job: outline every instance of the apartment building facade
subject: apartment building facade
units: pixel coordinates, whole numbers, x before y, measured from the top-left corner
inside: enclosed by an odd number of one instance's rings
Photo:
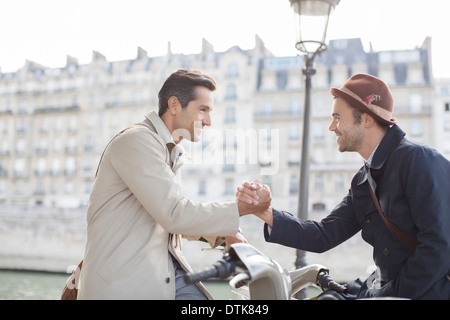
[[[192,162],[184,167],[183,178],[187,196],[200,201],[234,199],[235,189],[244,180],[258,178],[272,187],[275,206],[295,212],[297,208],[298,183],[301,157],[301,140],[303,120],[304,86],[301,57],[275,57],[266,49],[262,40],[256,36],[254,49],[248,50],[233,47],[224,52],[216,52],[211,44],[204,39],[200,54],[173,54],[169,46],[166,56],[150,57],[144,49],[138,48],[136,59],[109,62],[101,53],[93,52],[90,64],[81,65],[74,57],[67,57],[66,67],[58,68],[47,68],[29,60],[18,72],[0,74],[0,204],[20,206],[81,207],[86,206],[97,165],[104,147],[113,136],[127,125],[141,121],[146,113],[157,109],[157,94],[162,83],[170,74],[180,68],[199,69],[215,78],[218,83],[213,114],[213,126],[207,130],[199,144],[183,143]],[[359,39],[344,39],[331,41],[328,50],[316,59],[316,73],[313,78],[310,174],[310,211],[329,211],[345,194],[352,176],[363,160],[356,154],[338,152],[333,134],[328,131],[332,98],[329,92],[330,86],[340,86],[351,74],[362,72],[374,74],[388,82],[396,99],[395,115],[410,138],[450,151],[448,145],[441,143],[440,135],[446,130],[435,110],[435,104],[444,105],[441,111],[449,115],[445,108],[447,96],[438,97],[431,70],[430,39],[426,39],[422,46],[412,50],[373,52],[365,52]],[[435,130],[438,125],[443,131]]]

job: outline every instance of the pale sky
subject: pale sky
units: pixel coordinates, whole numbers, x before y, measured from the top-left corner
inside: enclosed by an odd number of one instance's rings
[[[2,0],[0,4],[0,67],[2,72],[12,72],[21,68],[27,59],[49,67],[61,67],[65,65],[67,55],[77,58],[80,64],[90,63],[93,49],[105,55],[108,61],[128,60],[136,57],[138,45],[146,50],[151,57],[165,55],[170,40],[173,53],[198,53],[201,49],[202,38],[208,39],[216,51],[224,51],[235,45],[247,50],[254,47],[256,34],[260,36],[269,50],[276,56],[294,56],[298,54],[295,48],[294,19],[289,0],[13,0]],[[371,42],[374,51],[412,49],[421,45],[427,36],[432,36],[433,64],[435,77],[450,77],[449,46],[449,26],[450,0],[341,0],[332,16],[328,31],[328,39],[361,38],[366,49]]]

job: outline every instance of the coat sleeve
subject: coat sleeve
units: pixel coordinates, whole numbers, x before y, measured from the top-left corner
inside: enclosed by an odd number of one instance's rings
[[[405,196],[408,202],[412,218],[417,229],[417,239],[419,243],[412,257],[406,262],[393,282],[389,287],[392,292],[383,292],[384,295],[393,294],[397,296],[419,299],[427,295],[427,291],[434,287],[436,283],[443,282],[450,267],[450,172],[450,162],[432,149],[424,147],[403,161],[401,176],[405,190]]]
[[[355,216],[353,207],[351,201],[351,193],[349,193],[343,200],[329,215],[319,222],[308,220],[301,221],[288,212],[273,210],[274,217],[273,226],[269,232],[267,224],[264,231],[266,241],[280,244],[302,250],[319,253],[324,252],[338,245],[356,234],[361,228]]]
[[[166,231],[174,234],[216,236],[234,235],[238,232],[239,216],[236,202],[223,203],[217,202],[204,203],[195,202],[185,198],[183,189],[165,159],[166,148],[154,133],[144,128],[137,128],[128,130],[116,138],[111,144],[107,151],[111,165],[125,184],[146,210]]]

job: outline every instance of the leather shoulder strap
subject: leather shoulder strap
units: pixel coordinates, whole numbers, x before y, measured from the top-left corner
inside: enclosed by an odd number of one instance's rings
[[[370,184],[369,183],[369,188],[372,198],[379,213],[388,230],[401,242],[412,251],[414,252],[416,247],[419,243],[417,240],[407,234],[397,226],[386,218],[386,217],[382,211],[378,200],[373,190],[370,186]]]

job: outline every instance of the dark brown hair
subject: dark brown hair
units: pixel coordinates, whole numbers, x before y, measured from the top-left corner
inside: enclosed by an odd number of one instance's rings
[[[164,83],[158,94],[159,104],[159,116],[162,116],[166,111],[168,107],[168,101],[171,96],[176,96],[180,102],[181,106],[185,109],[189,102],[196,99],[196,87],[201,86],[205,87],[212,91],[216,90],[216,83],[213,78],[197,70],[180,69],[169,76]]]

